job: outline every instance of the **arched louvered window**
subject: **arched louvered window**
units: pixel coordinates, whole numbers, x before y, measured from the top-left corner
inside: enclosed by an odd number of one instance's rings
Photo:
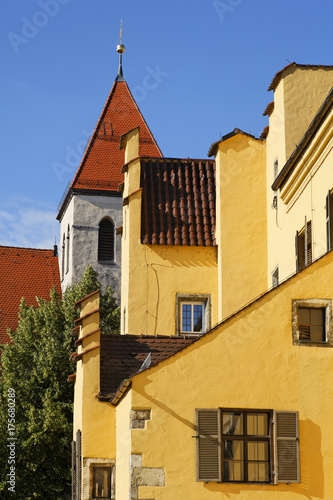
[[[114,224],[109,218],[105,218],[101,220],[99,225],[99,229],[98,252],[98,261],[114,261]]]

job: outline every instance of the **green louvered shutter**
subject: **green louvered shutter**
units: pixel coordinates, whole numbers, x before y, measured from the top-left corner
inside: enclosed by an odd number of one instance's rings
[[[298,412],[288,412],[276,411],[274,414],[275,462],[275,471],[276,483],[300,483],[300,462],[299,439],[299,419]]]
[[[196,416],[197,442],[197,481],[221,481],[221,451],[220,428],[220,411],[217,409],[196,409]]]

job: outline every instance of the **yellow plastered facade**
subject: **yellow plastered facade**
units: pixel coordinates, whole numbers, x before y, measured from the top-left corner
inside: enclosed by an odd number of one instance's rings
[[[116,460],[116,500],[139,499],[214,499],[268,500],[333,499],[332,402],[332,349],[327,345],[294,345],[293,340],[293,300],[318,299],[332,301],[333,253],[325,255],[325,195],[333,186],[332,150],[333,112],[327,115],[297,162],[288,179],[276,194],[272,190],[274,160],[278,159],[280,171],[293,149],[292,143],[300,140],[329,89],[333,71],[292,68],[286,71],[274,91],[274,110],[271,115],[267,140],[259,140],[240,132],[220,141],[216,150],[216,247],[178,247],[140,244],[141,219],[140,160],[136,158],[138,135],[134,130],[126,143],[126,157],[122,246],[122,298],[121,330],[123,334],[176,335],[176,293],[210,294],[212,330],[187,348],[159,364],[131,377],[131,386],[115,408],[96,399],[99,388],[99,349],[86,353],[78,364],[75,392],[74,437],[76,429],[83,428],[83,459],[91,457]],[[196,443],[195,412],[196,408],[241,408],[299,412],[301,482],[297,484],[239,484],[196,481]],[[313,264],[295,275],[295,231],[302,228],[305,217],[313,223]],[[143,428],[131,428],[132,410],[150,412]],[[278,264],[281,282],[290,275],[294,276],[267,293],[272,284],[272,271]],[[98,327],[98,313],[94,313],[92,322],[84,321],[80,336]],[[97,308],[94,297],[81,303],[81,316]],[[85,339],[79,351],[98,345],[100,333]],[[313,102],[303,110],[299,104],[313,98]],[[317,85],[319,94],[313,97],[313,90]],[[272,207],[275,194],[277,198],[277,208]]]
[[[298,161],[297,167],[286,184],[276,192],[271,189],[274,179],[274,162],[278,160],[279,173],[303,136],[333,84],[333,68],[325,68],[308,69],[291,67],[284,72],[283,76],[274,91],[274,109],[269,119],[269,133],[267,139],[267,156],[266,160],[267,182],[267,205],[268,237],[267,256],[268,261],[267,276],[267,287],[272,287],[272,272],[279,266],[280,282],[296,271],[295,252],[295,233],[304,227],[305,217],[312,222],[312,254],[314,260],[326,252],[325,200],[328,190],[333,184],[332,161],[332,112],[321,125],[320,129],[311,139],[311,143]]]
[[[142,454],[142,469],[161,468],[165,475],[165,487],[140,486],[138,498],[171,499],[190,498],[194,500],[203,500],[217,497],[223,499],[281,499],[290,500],[302,498],[320,499],[333,498],[333,478],[330,472],[333,466],[332,440],[333,436],[331,421],[333,406],[333,389],[330,375],[333,368],[332,349],[292,345],[292,300],[318,297],[332,299],[333,256],[331,252],[298,275],[281,285],[216,328],[195,343],[166,361],[133,377],[131,391],[132,408],[150,408],[152,418],[146,422],[145,429],[132,429],[127,454]],[[285,411],[299,411],[301,484],[237,484],[196,482],[195,408],[228,408],[271,409]],[[129,474],[125,463],[124,468],[118,467],[117,474],[123,486]],[[128,399],[118,405],[117,415],[123,421],[123,405],[128,407]]]
[[[216,324],[218,320],[217,309],[218,300],[217,289],[218,276],[217,271],[217,247],[150,245],[141,245],[141,214],[142,192],[140,188],[140,159],[134,159],[126,165],[124,184],[124,201],[122,249],[121,316],[121,330],[122,334],[151,335],[173,335],[177,334],[176,312],[177,294],[210,295],[210,325]]]
[[[246,134],[239,133],[224,141],[219,143],[216,155],[217,226],[216,237],[218,253],[218,320],[220,321],[242,307],[265,290],[267,279],[266,271],[267,267],[267,226],[266,213],[265,142],[254,138]]]
[[[99,401],[97,397],[100,390],[100,340],[101,333],[99,329],[99,292],[80,302],[80,318],[86,316],[81,322],[78,340],[82,339],[77,351],[78,355],[83,357],[77,361],[77,366],[74,396],[74,411],[73,438],[75,442],[77,430],[81,431],[82,477],[82,500],[87,500],[91,498],[91,472],[90,467],[92,463],[98,463],[99,459],[115,460],[116,456],[115,427],[115,409],[107,403]]]

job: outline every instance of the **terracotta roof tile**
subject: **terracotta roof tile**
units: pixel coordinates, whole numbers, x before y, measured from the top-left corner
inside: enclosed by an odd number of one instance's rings
[[[9,341],[9,337],[7,333],[7,327],[13,330],[17,327],[19,304],[22,297],[25,297],[27,305],[37,305],[35,297],[37,296],[41,298],[48,299],[50,295],[50,289],[55,285],[58,293],[61,293],[58,258],[54,256],[53,250],[46,250],[23,248],[0,246],[0,343],[5,343]]]
[[[84,155],[79,168],[71,184],[71,189],[90,190],[100,190],[117,192],[118,185],[124,180],[120,169],[124,163],[124,150],[118,149],[121,136],[136,127],[140,127],[140,139],[139,150],[140,156],[163,156],[125,81],[115,81]],[[69,191],[58,214],[58,219],[70,193]]]
[[[188,337],[157,337],[126,335],[113,335],[101,334],[101,341],[100,368],[100,396],[105,398],[114,395],[123,380],[130,377],[138,372],[149,354],[151,353],[151,367],[162,361],[172,356],[187,346],[193,343],[198,338]]]
[[[263,116],[268,116],[266,115],[270,116],[274,109],[274,101],[271,101],[266,107],[264,111]]]
[[[266,139],[268,135],[269,131],[269,126],[265,126],[267,127],[264,127],[263,131],[261,132],[260,139]]]
[[[215,210],[215,162],[211,160],[171,159],[150,158],[146,159],[141,158],[141,185],[143,189],[141,223],[141,240],[143,244],[178,245],[215,246],[214,234],[216,217]]]

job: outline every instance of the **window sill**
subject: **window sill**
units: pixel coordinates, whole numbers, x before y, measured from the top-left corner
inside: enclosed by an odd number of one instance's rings
[[[327,341],[299,341],[299,340],[293,343],[294,346],[300,346],[319,347],[323,347],[332,348],[333,346],[333,345],[331,342]]]

